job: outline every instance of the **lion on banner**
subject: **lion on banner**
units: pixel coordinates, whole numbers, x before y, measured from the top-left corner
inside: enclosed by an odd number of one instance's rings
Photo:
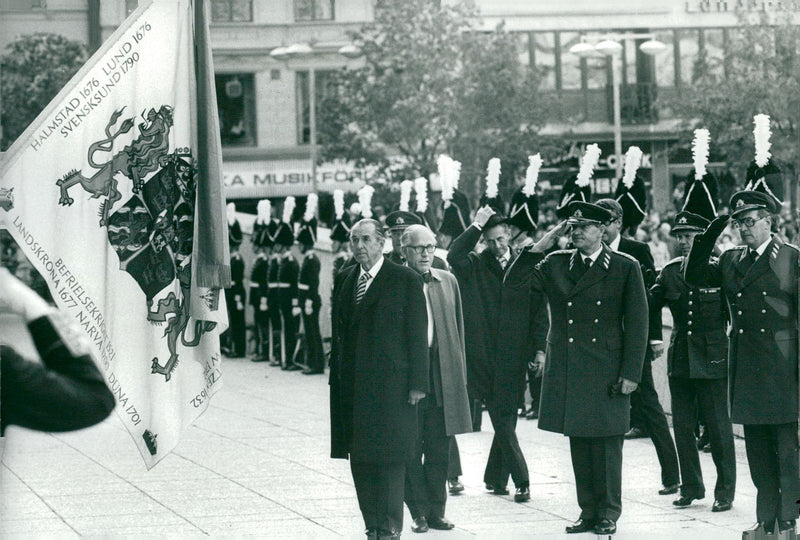
[[[168,151],[170,129],[173,125],[173,108],[163,104],[158,111],[152,108],[147,113],[144,121],[139,124],[140,136],[105,163],[95,161],[94,157],[97,152],[111,152],[116,138],[130,131],[134,124],[133,118],[126,118],[115,133],[112,129],[122,115],[125,107],[113,112],[105,129],[106,138],[91,144],[88,150],[88,164],[97,171],[90,178],[85,177],[80,170],[72,170],[56,182],[60,189],[59,205],[71,206],[75,200],[67,193],[70,187],[79,184],[94,198],[105,196],[99,211],[101,227],[106,225],[113,205],[122,198],[117,186],[116,174],[121,173],[132,181],[133,193],[138,193],[144,184],[144,178],[147,174],[157,171],[163,164]]]

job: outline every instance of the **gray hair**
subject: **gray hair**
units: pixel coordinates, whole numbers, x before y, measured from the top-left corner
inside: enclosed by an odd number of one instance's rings
[[[372,225],[374,228],[376,237],[380,240],[385,240],[385,235],[383,229],[383,227],[379,221],[369,218],[363,218],[354,224],[351,228],[351,234],[352,236],[352,231],[359,227],[366,225]]]
[[[609,211],[613,214],[616,219],[621,219],[623,216],[623,211],[622,207],[618,201],[614,199],[610,198],[605,198],[598,200],[595,204]]]
[[[436,239],[435,235],[432,230],[427,227],[419,224],[415,224],[411,225],[404,230],[401,239],[401,246],[404,247],[408,246],[410,242],[412,237],[416,234],[422,234],[426,235],[431,239],[433,244],[436,245]]]

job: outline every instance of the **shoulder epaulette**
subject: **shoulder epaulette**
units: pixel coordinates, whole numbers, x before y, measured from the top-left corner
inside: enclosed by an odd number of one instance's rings
[[[664,268],[674,264],[680,263],[683,261],[683,257],[681,256],[674,258],[664,265]]]
[[[568,249],[565,249],[561,250],[557,250],[550,253],[549,255],[555,256],[556,255],[571,255],[573,252],[573,250]]]
[[[611,251],[614,255],[618,255],[623,257],[638,264],[638,260],[636,258],[629,254],[618,251]]]

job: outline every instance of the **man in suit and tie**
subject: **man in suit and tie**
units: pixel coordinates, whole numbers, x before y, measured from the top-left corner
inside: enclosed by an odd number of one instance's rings
[[[676,494],[680,486],[680,471],[676,449],[664,411],[660,404],[652,373],[652,362],[659,359],[663,352],[661,312],[651,309],[648,334],[648,346],[643,367],[641,380],[637,389],[631,396],[631,424],[636,428],[640,428],[653,442],[661,468],[662,489],[658,490],[660,495]],[[612,213],[612,218],[606,225],[603,241],[613,250],[630,255],[639,263],[647,292],[653,285],[657,277],[653,257],[647,244],[620,235],[623,218],[623,208],[615,199],[599,199],[596,204]]]
[[[781,208],[778,200],[772,194],[755,190],[744,190],[734,194],[730,201],[734,226],[739,229],[745,245],[727,250],[716,260],[711,259],[716,240],[727,224],[728,215],[715,218],[704,232],[695,237],[684,271],[686,281],[692,286],[721,287],[728,303],[731,319],[728,381],[731,422],[744,425],[746,451],[752,480],[757,489],[756,510],[757,522],[750,532],[755,539],[779,531],[785,538],[794,537],[800,493],[800,473],[798,467],[798,290],[800,251],[770,231]]]
[[[524,395],[525,369],[527,364],[540,349],[544,358],[544,332],[537,332],[531,322],[542,321],[546,314],[546,304],[542,295],[531,295],[526,279],[535,264],[527,250],[515,255],[509,247],[509,225],[487,205],[477,211],[474,222],[452,243],[447,259],[459,281],[464,305],[467,353],[468,381],[471,395],[486,403],[495,433],[484,476],[485,487],[497,495],[508,494],[507,485],[509,472],[516,487],[514,500],[521,503],[530,500],[529,473],[516,433],[517,411]],[[482,236],[486,249],[479,253],[472,251]],[[513,268],[514,274],[507,287],[505,281]],[[531,317],[534,312],[540,315]]]
[[[464,335],[460,294],[456,278],[449,272],[432,267],[436,241],[434,233],[424,225],[412,225],[404,230],[401,240],[406,265],[423,277],[428,316],[427,338],[430,354],[430,365],[428,385],[430,391],[418,406],[420,431],[415,454],[407,466],[405,500],[414,521],[413,532],[424,532],[429,529],[450,530],[455,526],[444,517],[447,489],[449,448],[454,435],[473,431],[467,395]]]
[[[567,208],[568,220],[549,231],[532,249],[540,258],[571,225],[573,249],[552,252],[537,265],[531,280],[531,289],[545,293],[550,305],[550,322],[540,404],[539,428],[569,436],[578,503],[581,509],[580,519],[565,529],[567,533],[594,532],[601,535],[614,534],[621,511],[621,474],[623,437],[629,427],[630,395],[640,379],[647,344],[648,312],[645,289],[639,264],[632,257],[612,250],[602,243],[602,236],[612,216],[606,209],[591,203],[572,201]]]
[[[405,465],[412,457],[417,438],[417,403],[428,393],[429,359],[427,311],[422,278],[411,269],[394,264],[383,257],[384,235],[379,222],[364,218],[352,227],[349,239],[357,264],[339,273],[332,319],[332,346],[330,364],[331,458],[350,459],[352,474],[368,538],[398,538],[402,529]]]

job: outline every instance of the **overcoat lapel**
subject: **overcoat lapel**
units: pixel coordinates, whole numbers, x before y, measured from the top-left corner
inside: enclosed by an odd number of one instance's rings
[[[590,287],[606,277],[610,263],[610,249],[603,244],[602,252],[591,266],[581,277],[570,292],[570,297]],[[577,267],[583,264],[577,252],[572,256],[577,258],[574,265]]]
[[[747,270],[740,284],[740,289],[743,289],[764,273],[769,267],[770,255],[775,241],[773,236],[773,240],[768,244],[766,249]],[[748,257],[747,252],[749,250],[742,250],[742,256],[745,260]]]
[[[377,274],[373,279],[362,300],[356,307],[356,312],[359,316],[369,309],[380,297],[379,290],[383,285],[387,278],[386,266],[393,263],[385,259],[380,269]],[[354,291],[353,287],[350,291]],[[355,274],[360,274],[360,271]]]
[[[354,303],[354,295],[355,281],[356,277],[359,273],[359,265],[356,264],[347,270],[347,274],[343,279],[339,291],[337,300],[337,307],[338,317],[341,322],[348,324],[352,316]]]

